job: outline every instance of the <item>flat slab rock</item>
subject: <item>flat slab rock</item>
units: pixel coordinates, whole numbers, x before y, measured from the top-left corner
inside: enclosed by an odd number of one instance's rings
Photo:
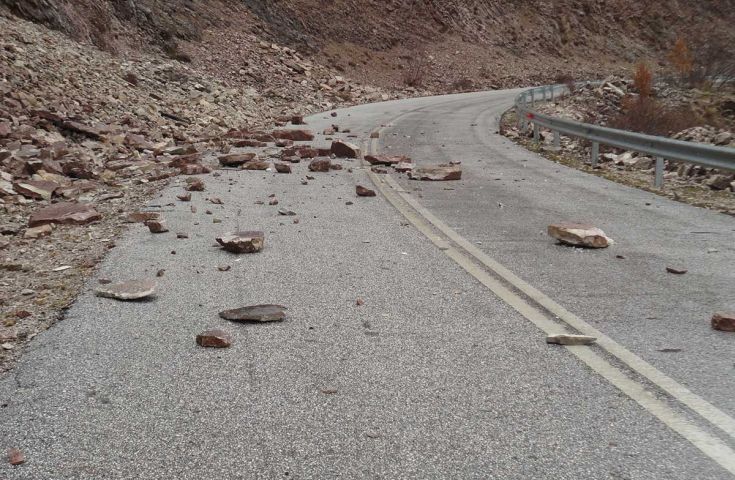
[[[582,335],[562,334],[555,335],[551,335],[546,337],[546,343],[551,344],[566,345],[570,346],[583,345],[589,345],[595,343],[597,339],[594,337]]]
[[[417,167],[412,170],[408,171],[409,178],[413,180],[430,181],[449,181],[460,180],[462,175],[462,170],[460,166],[453,165],[447,166],[440,165],[440,166]]]
[[[81,225],[102,219],[101,214],[96,211],[91,205],[82,203],[63,202],[48,206],[37,211],[32,214],[29,220],[29,227],[35,227],[47,224],[72,224]]]
[[[216,238],[216,241],[227,251],[234,253],[253,253],[261,251],[264,245],[264,233],[261,231],[245,231],[241,232],[234,232],[228,233]]]
[[[141,280],[133,280],[117,283],[112,283],[98,287],[95,291],[96,295],[101,297],[110,298],[127,301],[132,300],[139,300],[155,294],[157,285],[155,281],[147,279]]]
[[[262,305],[248,306],[236,309],[223,311],[219,314],[221,318],[232,321],[239,322],[258,322],[262,323],[267,322],[282,321],[285,317],[285,313],[286,307],[279,305],[266,304]]]
[[[606,248],[615,242],[610,238],[600,229],[589,224],[569,223],[568,222],[549,225],[547,230],[549,235],[562,243],[569,245],[592,248]]]

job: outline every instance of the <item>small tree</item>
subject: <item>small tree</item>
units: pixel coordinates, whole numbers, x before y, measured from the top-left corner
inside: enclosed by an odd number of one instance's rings
[[[687,44],[683,38],[679,36],[672,49],[669,53],[668,58],[674,69],[679,75],[680,79],[685,79],[691,76],[694,64],[693,56]]]
[[[653,76],[649,67],[643,62],[639,62],[636,66],[634,77],[634,86],[638,91],[642,99],[643,98],[650,97],[652,90]]]

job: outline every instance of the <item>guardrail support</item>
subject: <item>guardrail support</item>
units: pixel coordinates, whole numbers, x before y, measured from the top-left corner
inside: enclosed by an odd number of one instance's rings
[[[598,161],[599,157],[599,143],[597,142],[592,142],[591,155],[591,159],[590,157],[591,164],[593,167],[597,166]]]
[[[552,102],[554,99],[554,86],[551,86],[549,87],[550,91],[550,98]]]
[[[540,142],[540,135],[539,128],[538,124],[534,123],[533,126],[533,136],[535,144],[538,145]]]
[[[655,173],[654,186],[657,188],[662,188],[664,180],[664,159],[661,157],[656,157],[655,169]]]
[[[531,107],[535,107],[535,97],[534,92],[532,89],[530,92]]]
[[[560,132],[556,130],[554,131],[553,132],[553,147],[556,149],[560,149]]]

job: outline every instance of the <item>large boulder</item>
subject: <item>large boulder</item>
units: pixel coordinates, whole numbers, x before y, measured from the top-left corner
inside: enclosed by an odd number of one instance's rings
[[[248,162],[252,161],[256,158],[256,154],[251,152],[252,153],[245,153],[224,155],[217,158],[221,166],[226,167],[239,167]]]
[[[567,245],[595,248],[604,248],[614,243],[613,240],[606,236],[604,232],[600,229],[591,225],[575,223],[560,223],[548,225],[548,234],[552,237]]]
[[[406,156],[399,156],[379,155],[375,156],[371,155],[365,155],[365,160],[372,165],[394,166],[400,163],[411,163],[411,158]]]
[[[336,157],[345,158],[358,158],[360,155],[360,149],[356,145],[346,142],[340,140],[336,140],[332,142],[330,150]]]
[[[234,253],[253,253],[261,251],[264,245],[264,233],[260,231],[246,231],[242,232],[237,232],[227,233],[215,239],[222,246],[224,250]]]
[[[278,139],[283,139],[295,141],[312,141],[315,137],[313,133],[309,130],[293,129],[285,129],[281,130],[276,130],[271,133],[271,137]]]

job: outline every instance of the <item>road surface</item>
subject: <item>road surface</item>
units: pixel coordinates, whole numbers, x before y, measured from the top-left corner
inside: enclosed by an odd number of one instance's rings
[[[461,159],[464,172],[462,181],[427,183],[373,174],[359,161],[340,161],[346,170],[318,174],[302,186],[306,164],[297,164],[293,175],[228,170],[205,178],[207,190],[192,199],[197,212],[175,198],[182,185],[168,187],[150,206],[162,211],[172,233],[152,236],[144,226],[133,226],[100,266],[99,276],[118,280],[152,275],[165,268],[155,300],[124,304],[94,296],[95,278],[61,322],[35,339],[15,369],[0,380],[0,448],[22,448],[28,462],[16,468],[0,461],[1,479],[457,478],[536,479],[727,479],[735,477],[735,336],[710,330],[708,320],[714,310],[735,310],[735,219],[616,184],[549,162],[495,134],[499,115],[512,104],[513,90],[387,102],[339,110],[336,118],[321,113],[306,120],[317,133],[333,123],[352,130],[365,150],[410,155],[419,165]],[[546,224],[562,220],[591,220],[617,241],[613,248],[592,251],[561,247],[545,235]],[[286,304],[289,318],[281,324],[233,325],[218,317],[219,310],[260,303]],[[260,229],[266,232],[266,249],[259,254],[234,256],[213,246],[215,236],[232,229]],[[545,344],[547,330],[600,332],[599,346],[569,348]],[[236,342],[227,350],[200,349],[193,341],[196,333],[211,326],[231,331]],[[376,198],[356,198],[354,185],[372,186],[381,192]],[[684,277],[665,273],[669,264],[687,267]],[[296,211],[299,223],[277,213],[278,207]],[[221,207],[205,201],[210,196],[223,199]],[[270,193],[279,198],[279,206],[268,206]],[[369,133],[378,130],[382,138],[370,142]],[[176,240],[176,231],[189,233],[189,239]]]

